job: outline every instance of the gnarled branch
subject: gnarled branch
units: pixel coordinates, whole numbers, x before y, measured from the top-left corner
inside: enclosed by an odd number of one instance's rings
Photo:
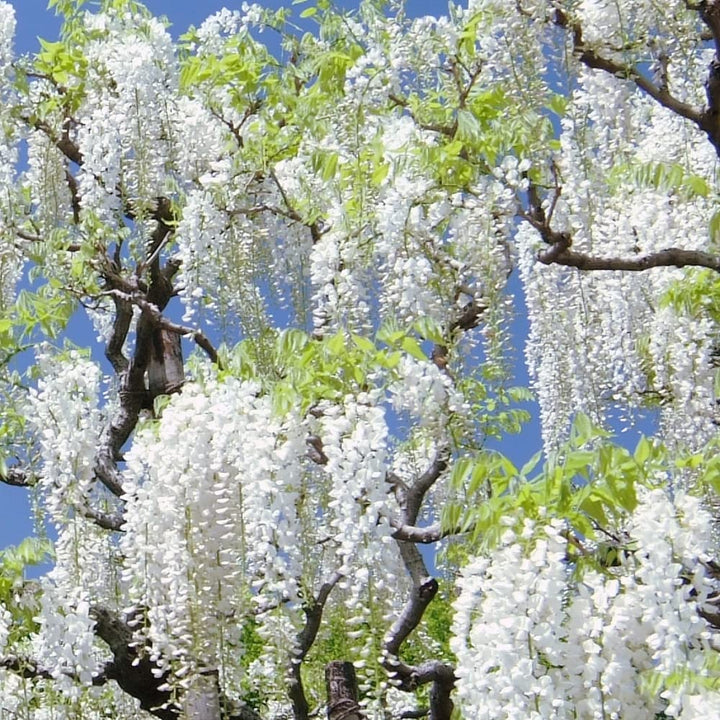
[[[8,468],[4,474],[0,474],[0,482],[11,486],[28,488],[34,486],[37,482],[37,477],[27,471],[20,466],[13,466]]]
[[[290,670],[291,682],[289,690],[289,696],[293,706],[295,720],[308,720],[310,708],[305,695],[301,672],[301,664],[314,643],[321,624],[323,610],[332,590],[343,576],[339,572],[335,572],[321,587],[316,597],[310,599],[303,608],[306,620],[304,626],[297,636],[296,641],[296,646]]]
[[[544,253],[540,253],[538,259],[545,264],[558,264],[583,270],[642,271],[658,267],[675,267],[680,268],[688,266],[704,267],[720,273],[720,257],[711,254],[703,251],[685,250],[677,248],[671,248],[633,258],[610,257],[606,258],[597,257],[568,249],[560,249],[554,253],[555,247]]]

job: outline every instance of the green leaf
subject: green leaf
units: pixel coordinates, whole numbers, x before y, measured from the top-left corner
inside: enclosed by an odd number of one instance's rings
[[[709,232],[711,241],[714,243],[720,244],[720,209],[713,214],[709,223]]]
[[[479,139],[481,132],[481,128],[479,122],[471,112],[465,109],[459,109],[457,115],[457,137],[464,140],[473,141]]]
[[[593,438],[593,426],[588,416],[583,413],[578,413],[575,417],[573,424],[573,435],[577,445],[581,445]]]
[[[646,461],[650,458],[652,450],[652,444],[647,438],[643,436],[638,443],[634,453],[634,458],[638,465],[643,466]]]
[[[450,475],[450,482],[452,487],[456,489],[462,488],[468,475],[472,470],[473,462],[470,457],[459,457],[454,463]]]
[[[317,14],[318,8],[314,6],[307,8],[300,13],[300,18],[308,18],[313,16]]]
[[[361,335],[353,334],[352,339],[355,345],[361,350],[365,352],[372,353],[376,353],[376,348],[373,342],[367,338]]]
[[[415,321],[413,327],[423,339],[428,340],[437,344],[442,344],[446,341],[443,336],[442,330],[438,323],[432,318],[428,316],[424,316]]]
[[[371,180],[372,184],[376,186],[380,186],[388,175],[390,168],[390,164],[386,162],[381,162],[377,164],[371,175]]]
[[[334,355],[340,355],[344,353],[346,349],[346,338],[343,330],[339,330],[333,337],[326,341],[325,346],[330,353]]]
[[[390,346],[396,346],[406,335],[405,331],[398,328],[394,323],[384,323],[377,333],[377,339],[382,342]]]
[[[527,477],[529,473],[533,471],[543,456],[543,452],[540,450],[533,455],[528,462],[525,463],[520,470],[520,477]]]
[[[163,394],[156,396],[153,400],[153,411],[154,417],[158,418],[162,416],[163,410],[168,406],[172,399],[170,395]]]
[[[305,349],[309,341],[308,335],[304,332],[298,329],[288,329],[280,333],[276,345],[280,361],[283,362],[287,359],[299,356]]]
[[[339,157],[338,154],[333,152],[326,155],[323,163],[321,176],[323,181],[327,182],[335,176],[337,170]]]
[[[561,117],[565,115],[569,103],[569,99],[566,95],[558,93],[554,93],[548,102],[547,107],[555,114]]]
[[[418,343],[414,338],[407,336],[402,339],[401,347],[404,351],[416,359],[422,361],[427,361],[428,359]]]

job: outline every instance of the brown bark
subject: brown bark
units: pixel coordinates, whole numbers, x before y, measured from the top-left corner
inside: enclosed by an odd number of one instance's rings
[[[217,670],[197,673],[182,701],[182,708],[176,703],[173,694],[163,688],[168,679],[168,673],[159,673],[157,664],[149,659],[149,649],[138,643],[128,619],[100,605],[92,607],[91,613],[95,621],[95,634],[107,644],[113,656],[113,660],[105,666],[105,672],[95,680],[93,684],[101,684],[109,680],[115,680],[122,690],[139,701],[142,709],[163,720],[261,720],[260,716],[248,707],[237,707],[226,701],[220,690]],[[29,667],[33,670],[33,677],[50,678],[49,673],[37,669],[26,662],[19,668],[27,675]]]
[[[701,251],[684,250],[677,248],[671,248],[646,255],[632,258],[609,257],[605,258],[593,256],[567,248],[563,249],[555,245],[546,252],[539,255],[538,259],[545,264],[554,264],[572,267],[585,271],[595,271],[602,270],[632,272],[639,272],[658,267],[674,267],[681,268],[690,266],[707,268],[720,273],[720,257]]]
[[[167,674],[156,675],[158,669],[156,664],[150,660],[147,654],[133,642],[133,632],[127,621],[117,614],[101,606],[95,606],[92,610],[92,615],[96,621],[95,632],[108,646],[113,656],[113,662],[107,666],[106,674],[109,679],[115,680],[122,690],[139,701],[142,709],[146,710],[162,720],[177,720],[179,714],[177,708],[171,702],[171,695],[169,691],[158,689],[167,681]]]
[[[433,661],[416,666],[407,665],[398,658],[404,642],[415,630],[420,623],[427,608],[437,594],[439,587],[437,581],[429,575],[425,562],[414,540],[403,539],[408,533],[397,532],[395,537],[401,557],[412,580],[413,586],[404,608],[390,629],[384,641],[385,659],[383,663],[386,670],[394,676],[400,689],[411,692],[421,685],[430,684],[430,701],[429,716],[431,720],[449,720],[454,706],[451,697],[455,681],[454,669],[451,665],[438,661]],[[427,469],[408,486],[396,479],[388,478],[395,487],[395,494],[403,512],[400,527],[416,531],[415,525],[427,493],[445,470],[448,463],[447,448],[439,452]]]
[[[185,379],[181,341],[181,336],[162,328],[156,328],[153,334],[148,371],[148,387],[151,399],[163,394],[169,394],[178,390],[182,385]]]
[[[339,573],[335,571],[328,581],[323,584],[316,597],[311,598],[303,608],[306,619],[304,627],[298,634],[296,639],[297,645],[293,658],[290,670],[290,680],[289,697],[291,701],[295,720],[308,720],[310,711],[304,689],[302,678],[302,663],[314,643],[321,624],[323,611],[326,603],[332,590],[342,577]]]
[[[349,662],[339,661],[332,661],[326,667],[325,674],[328,703],[327,710],[327,720],[365,720],[365,716],[362,712],[358,700],[358,692],[356,676],[353,664]]]

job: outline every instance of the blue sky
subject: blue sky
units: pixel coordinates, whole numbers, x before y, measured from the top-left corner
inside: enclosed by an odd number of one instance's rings
[[[17,54],[31,53],[39,49],[38,36],[51,41],[57,38],[60,22],[52,11],[47,10],[47,0],[9,0],[16,10],[17,24],[15,50]],[[143,3],[156,15],[165,15],[171,23],[171,31],[174,37],[178,37],[191,25],[197,26],[209,15],[223,8],[240,9],[243,0],[147,0]],[[0,548],[17,543],[33,532],[28,490],[7,486],[0,483]],[[438,15],[448,11],[444,0],[406,0],[407,14],[414,16],[429,14]],[[272,9],[291,5],[292,0],[265,0],[260,3]],[[358,1],[348,0],[335,0],[339,6],[356,6]],[[303,8],[297,7],[298,12]]]
[[[172,23],[171,31],[175,37],[182,33],[191,25],[197,26],[209,15],[225,7],[229,9],[240,9],[242,0],[146,0],[143,4],[156,15],[165,15]],[[53,40],[57,34],[59,23],[53,12],[47,10],[47,0],[9,0],[16,10],[18,25],[16,48],[17,52],[29,52],[37,48],[37,36]],[[407,13],[412,16],[430,14],[435,15],[447,13],[447,3],[443,0],[406,0]],[[257,0],[263,5],[270,8],[278,8],[291,5],[293,0]],[[356,6],[358,2],[350,0],[335,0],[339,6]],[[297,8],[298,12],[303,8]]]

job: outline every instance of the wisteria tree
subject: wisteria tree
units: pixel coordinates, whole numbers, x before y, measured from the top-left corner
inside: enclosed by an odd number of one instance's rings
[[[52,569],[38,579],[26,580],[25,565],[43,559],[49,540],[32,539],[0,555],[0,719],[140,718],[341,720],[720,717],[719,395],[720,315],[720,3],[713,0],[473,0],[438,17],[408,18],[401,1],[364,0],[354,12],[337,9],[327,0],[296,2],[295,14],[249,5],[215,14],[174,43],[166,24],[133,0],[50,0],[65,21],[59,38],[28,58],[13,55],[14,11],[2,0],[0,15],[0,481],[29,489],[37,508],[39,537],[53,537]],[[521,287],[531,325],[524,353],[541,416],[544,449],[520,467],[493,449],[493,440],[520,430],[528,391],[510,387],[521,351],[510,327]],[[610,434],[632,426],[639,412],[655,416],[658,432],[629,449]]]

